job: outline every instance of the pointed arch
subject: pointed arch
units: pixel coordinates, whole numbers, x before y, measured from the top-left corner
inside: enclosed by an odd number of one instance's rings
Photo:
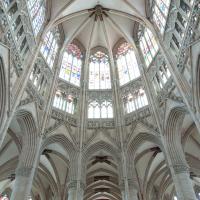
[[[2,127],[3,129],[3,125],[7,116],[7,112],[9,111],[9,94],[8,81],[9,83],[8,75],[9,61],[9,53],[8,49],[0,44],[0,131]],[[7,61],[6,59],[7,57]],[[7,67],[6,65],[7,63]]]
[[[160,139],[160,138],[155,135],[154,135],[150,133],[139,133],[130,143],[127,149],[128,149],[128,155],[130,155],[129,160],[131,162],[133,162],[135,158],[135,155],[137,150],[142,144],[146,142],[150,142],[154,144],[158,147],[164,152],[164,148]]]

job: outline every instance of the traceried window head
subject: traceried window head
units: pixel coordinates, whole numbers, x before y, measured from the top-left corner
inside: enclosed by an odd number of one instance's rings
[[[118,49],[117,51],[117,55],[116,55],[118,71],[119,77],[120,85],[123,85],[132,80],[135,79],[140,76],[140,74],[139,70],[138,65],[134,51],[132,46],[126,42],[122,44],[121,44]]]
[[[162,35],[164,32],[166,23],[168,15],[170,3],[170,0],[154,0],[153,13],[153,19],[161,33]]]
[[[74,44],[70,44],[67,48],[63,55],[63,56],[60,73],[59,77],[77,86],[80,86],[81,71],[82,63],[82,58],[83,56],[81,50]]]
[[[89,71],[89,89],[111,89],[111,84],[110,71],[110,67],[108,55],[101,51],[97,51],[97,52],[90,56]]]
[[[27,4],[29,11],[32,22],[33,31],[35,35],[36,36],[40,30],[44,22],[45,18],[45,0],[27,0]]]
[[[156,92],[159,92],[164,86],[168,80],[171,76],[171,74],[167,67],[167,66],[164,62],[163,65],[159,67],[159,68],[155,74],[154,78],[153,79],[153,85]]]
[[[88,118],[113,118],[113,112],[112,103],[108,101],[104,100],[106,101],[104,101],[100,103],[96,101],[93,101],[89,103],[88,108]]]
[[[53,30],[55,31],[49,31],[46,35],[45,37],[42,45],[40,51],[50,68],[52,68],[55,60],[58,49],[58,34],[57,30]]]
[[[148,67],[151,63],[153,59],[158,51],[159,48],[154,36],[151,31],[147,28],[145,28],[142,33],[141,32],[139,37],[140,43],[140,47],[144,57],[145,62],[147,66]]]
[[[65,92],[58,90],[57,89],[53,104],[54,107],[68,113],[73,114],[75,113],[77,104],[77,98],[73,97],[73,95],[66,94]]]
[[[134,93],[130,93],[123,98],[124,106],[125,113],[130,113],[143,107],[149,104],[148,103],[148,102],[146,94],[144,90],[145,89],[139,88],[141,89],[137,89]]]

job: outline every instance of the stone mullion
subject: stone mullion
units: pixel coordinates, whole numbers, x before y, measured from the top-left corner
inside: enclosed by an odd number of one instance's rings
[[[182,171],[187,170],[187,163],[183,164],[183,163],[179,165],[169,164],[172,163],[172,158],[170,153],[168,153],[166,144],[168,144],[171,142],[164,142],[166,141],[164,137],[164,135],[163,124],[160,119],[161,119],[161,117],[159,113],[159,109],[156,103],[153,103],[157,101],[156,100],[155,96],[152,94],[151,89],[151,84],[152,84],[149,80],[148,82],[148,78],[144,69],[141,69],[148,94],[154,114],[155,117],[158,125],[159,125],[159,130],[161,134],[161,138],[163,142],[164,147],[166,152],[164,152],[169,166],[176,189],[177,193],[179,194],[181,190],[182,192],[187,188],[186,185],[191,188],[186,191],[191,193],[190,194],[191,198],[192,196],[191,190],[192,191],[188,174],[188,171],[182,172],[182,174],[180,175],[176,175],[180,173],[178,171],[182,169]],[[177,150],[176,158],[180,156],[179,154],[181,154],[182,158],[185,159],[184,153],[179,153],[181,152]],[[180,181],[181,179],[186,181],[186,184],[187,185],[182,184],[181,186]],[[181,199],[185,200],[185,198],[182,193],[180,200]],[[139,54],[137,55],[142,55],[140,51],[139,46],[138,48]],[[140,65],[143,66],[145,65]]]
[[[161,39],[162,37],[159,32],[154,31],[155,36],[156,35],[160,49],[165,59],[169,70],[177,87],[178,88],[183,99],[196,125],[199,132],[200,132],[200,121],[195,112],[191,103],[192,101],[191,96],[191,89],[185,78],[181,73],[177,66],[178,64],[182,64],[182,60],[181,62],[179,57],[179,61],[176,61],[173,56],[171,51],[170,51],[166,48],[167,44]],[[194,17],[197,13],[197,11],[195,10],[198,0],[195,0],[191,9],[191,12],[190,17],[188,20],[188,24],[185,30],[185,36],[183,39],[181,48],[179,51],[179,52],[183,51],[184,49],[187,45],[190,40],[190,38],[188,38],[188,30],[190,30],[191,25],[193,25],[194,24],[192,20],[193,20],[193,15]],[[179,54],[180,55],[182,53],[179,53]]]
[[[127,159],[126,152],[124,144],[124,139],[123,134],[126,133],[125,126],[125,122],[123,108],[123,103],[122,99],[120,95],[120,88],[119,79],[117,75],[116,68],[117,65],[116,64],[114,60],[114,58],[111,46],[109,40],[107,32],[105,25],[105,23],[103,20],[103,29],[107,46],[109,53],[111,68],[111,76],[113,80],[113,89],[115,104],[115,109],[116,107],[115,114],[116,128],[119,129],[119,134],[121,150],[122,173],[123,177],[121,177],[121,178],[124,185],[124,191],[122,191],[122,198],[126,200],[130,200],[132,197],[130,194],[129,188],[127,166]]]
[[[57,58],[54,66],[58,64],[58,66],[56,67],[51,87],[49,94],[49,96],[45,109],[44,108],[45,111],[39,132],[38,140],[35,136],[32,138],[28,138],[28,141],[24,142],[24,146],[22,152],[20,156],[20,159],[19,164],[16,171],[16,182],[14,186],[14,189],[12,194],[11,199],[16,200],[26,199],[30,195],[31,187],[32,187],[33,177],[37,169],[41,153],[40,148],[42,144],[45,128],[47,124],[47,120],[50,112],[51,107],[51,102],[53,97],[52,93],[56,84],[56,82],[59,70],[59,66],[58,61],[60,62],[60,59]],[[33,157],[32,162],[27,166],[25,163],[27,162],[27,158],[31,158],[29,157]],[[36,142],[32,144],[32,140],[36,141]],[[30,145],[33,145],[32,149],[31,147],[30,149]],[[31,144],[29,145],[30,142]]]
[[[9,114],[8,113],[8,118],[6,123],[5,123],[4,127],[1,127],[0,145],[1,147],[4,138],[6,134],[8,128],[13,117],[15,113],[15,111],[19,103],[24,92],[28,81],[33,68],[35,62],[39,53],[39,52],[42,42],[40,42],[33,53],[30,57],[29,61],[26,68],[23,70],[23,74],[22,74],[16,89],[15,96],[13,97],[15,100],[11,108],[11,110]]]
[[[182,192],[185,188],[188,182],[188,187],[190,184],[190,180],[189,182],[188,175],[186,174],[182,174],[180,178],[179,176],[177,180],[179,180],[183,179],[187,182],[186,183],[185,185],[177,185],[180,184],[176,181],[174,181],[177,191],[181,191],[178,189],[181,188]],[[155,104],[153,101],[153,97],[151,98],[152,102],[152,107],[154,111],[157,123],[159,127],[159,131],[162,133],[161,136],[162,137],[163,135],[162,122],[160,122],[160,116],[158,111],[156,107],[154,106]],[[127,41],[129,41],[134,47],[135,45],[135,44],[132,38],[131,38],[124,32],[120,28],[116,23],[115,25],[115,27],[118,27],[118,31],[119,29],[122,34],[123,34],[126,39],[127,37]],[[171,159],[168,155],[167,160],[170,166],[171,160]],[[148,88],[148,81],[149,80],[145,79],[147,81],[146,84]],[[115,22],[112,21],[112,19],[110,19],[110,22],[111,20],[114,25]],[[173,174],[173,170],[171,170],[172,176]],[[143,73],[142,75],[145,77],[144,75],[146,74]],[[190,187],[189,191],[192,191]],[[174,72],[170,71],[172,75],[172,73]],[[149,96],[151,96],[150,94]],[[191,193],[192,195],[192,192]]]
[[[17,107],[18,106],[24,92],[31,73],[35,62],[37,58],[43,41],[42,41],[46,34],[48,30],[50,30],[52,24],[53,26],[54,21],[52,21],[50,22],[45,24],[43,33],[38,37],[38,41],[39,41],[35,46],[35,47],[30,53],[29,59],[27,59],[27,60],[24,65],[25,65],[24,69],[21,75],[21,77],[16,87],[15,93],[13,98],[15,99],[10,112],[8,113],[8,117],[6,122],[4,126],[2,127],[0,127],[0,146],[1,146],[8,129],[9,125],[15,114],[15,111]],[[64,6],[66,7],[66,8],[75,0],[73,0]],[[60,14],[59,12],[58,16]],[[66,19],[67,21],[67,18]]]
[[[158,37],[159,42],[159,46],[163,56],[164,56],[166,62],[169,70],[177,87],[178,88],[183,99],[196,125],[199,132],[200,134],[200,122],[195,113],[193,108],[191,104],[191,93],[190,91],[191,89],[185,78],[180,72],[177,67],[176,62],[172,59],[173,57],[170,52],[166,49],[165,45],[162,40]]]
[[[82,72],[83,74],[82,82],[82,87],[80,99],[80,107],[79,112],[80,110],[80,116],[78,120],[79,127],[78,136],[79,141],[78,142],[78,151],[76,152],[77,156],[76,161],[75,161],[71,164],[72,171],[76,172],[73,177],[68,184],[68,200],[83,200],[84,191],[85,187],[85,182],[84,178],[82,174],[82,168],[84,167],[82,161],[83,141],[86,133],[87,121],[87,97],[88,87],[89,61],[91,46],[92,41],[94,33],[95,21],[93,23],[92,30],[90,34],[90,39],[87,48],[85,57],[85,61]]]

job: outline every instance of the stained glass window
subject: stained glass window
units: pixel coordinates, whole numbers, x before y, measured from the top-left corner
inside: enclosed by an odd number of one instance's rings
[[[55,60],[56,55],[58,50],[58,46],[57,41],[56,33],[52,32],[54,31],[49,31],[46,35],[44,39],[43,43],[40,50],[41,53],[45,59],[50,68],[52,68]]]
[[[169,10],[170,2],[170,0],[156,0],[154,1],[153,14],[153,19],[159,29],[162,35],[164,32],[164,31],[166,23]]]
[[[91,55],[90,59],[89,70],[89,89],[110,89],[111,87],[110,70],[110,66],[109,62],[108,55],[100,51],[97,51],[95,54]]]
[[[101,103],[97,102],[98,101],[93,101],[89,103],[88,108],[88,118],[113,118],[113,112],[112,103],[108,101],[107,102],[106,100]]]
[[[27,4],[29,11],[32,22],[33,31],[36,36],[40,30],[42,25],[43,25],[45,17],[45,0],[27,0]]]
[[[149,104],[148,103],[148,102],[146,94],[144,90],[144,89],[141,88],[137,90],[132,94],[131,93],[126,96],[125,98],[124,96],[123,102],[124,100],[124,105],[125,113],[130,113],[143,107]]]
[[[73,114],[75,113],[77,102],[77,98],[75,98],[71,95],[67,94],[64,94],[66,93],[59,90],[57,90],[56,93],[53,104],[54,107],[68,113]]]
[[[135,54],[132,47],[128,43],[124,42],[126,43],[121,44],[118,49],[116,57],[117,57],[117,64],[119,77],[120,85],[122,85],[140,76],[140,74],[139,70],[138,65]]]
[[[81,73],[82,61],[82,55],[81,51],[76,45],[72,44],[70,44],[67,48],[65,52],[64,53],[62,61],[60,73],[59,77],[77,86],[81,85],[80,84]]]
[[[146,28],[145,28],[143,33],[140,37],[140,47],[143,54],[146,65],[149,66],[156,54],[159,48],[154,36],[150,30]]]

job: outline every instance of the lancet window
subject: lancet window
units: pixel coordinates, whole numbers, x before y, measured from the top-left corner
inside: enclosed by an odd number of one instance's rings
[[[63,57],[59,77],[77,86],[81,85],[80,84],[81,72],[82,62],[82,58],[83,56],[81,50],[74,44],[70,44],[67,48],[63,55]]]
[[[44,39],[44,41],[41,47],[40,51],[47,63],[50,68],[52,68],[55,60],[58,49],[58,35],[57,30],[55,31],[49,31],[46,35]]]
[[[32,22],[33,31],[35,35],[36,36],[40,30],[44,22],[45,18],[45,0],[27,0],[27,4],[30,15]]]
[[[88,118],[113,118],[113,113],[112,102],[106,100],[102,102],[93,101],[89,103],[88,108]]]
[[[153,19],[159,29],[162,35],[164,32],[166,23],[168,15],[170,4],[170,0],[155,0],[154,2],[153,11],[152,9],[153,13]]]
[[[158,51],[159,48],[154,36],[151,31],[147,28],[146,27],[142,33],[140,33],[140,47],[144,57],[145,62],[147,66],[148,67],[151,63],[153,59]]]
[[[35,64],[33,69],[31,73],[29,78],[32,82],[33,84],[42,96],[44,96],[46,92],[48,81],[47,82],[48,78],[45,75],[45,74],[41,72],[41,69],[37,66],[39,65]]]
[[[111,89],[111,83],[110,72],[110,68],[109,59],[107,54],[101,51],[97,51],[97,52],[90,56],[89,71],[89,89]]]
[[[169,70],[168,69],[166,64],[163,64],[156,73],[153,79],[153,83],[154,87],[157,92],[161,90],[164,86],[168,80],[171,76],[171,74]]]
[[[184,1],[186,0],[180,0],[180,7],[178,10],[177,14],[177,18],[175,22],[175,27],[174,31],[172,35],[172,39],[170,43],[170,46],[174,52],[175,56],[178,57],[180,49],[182,45],[182,41],[186,33],[187,33],[187,37],[188,37],[192,36],[193,32],[192,28],[191,31],[188,32],[186,31],[189,19],[190,19],[191,11],[192,7],[194,3],[194,0],[190,0]],[[195,21],[198,19],[194,17],[193,16],[193,21]]]
[[[125,113],[130,113],[139,109],[149,104],[148,103],[148,102],[146,94],[143,88],[139,88],[141,89],[138,89],[132,93],[130,93],[123,98],[124,106]]]
[[[54,107],[68,113],[73,114],[75,113],[77,104],[77,98],[76,98],[72,95],[71,94],[67,94],[64,92],[60,90],[57,90],[55,96],[53,104]]]
[[[20,13],[18,9],[18,1],[14,0],[3,0],[3,4],[5,8],[5,13],[7,16],[9,22],[10,28],[10,29],[6,34],[9,39],[11,35],[12,35],[15,42],[16,47],[22,58],[23,61],[25,57],[25,56],[29,49],[28,44],[21,17]],[[12,34],[11,33],[12,31]]]
[[[116,58],[118,70],[120,85],[123,85],[132,80],[135,79],[140,76],[140,74],[136,57],[132,46],[126,42],[122,44],[121,44],[117,50],[117,53]]]

